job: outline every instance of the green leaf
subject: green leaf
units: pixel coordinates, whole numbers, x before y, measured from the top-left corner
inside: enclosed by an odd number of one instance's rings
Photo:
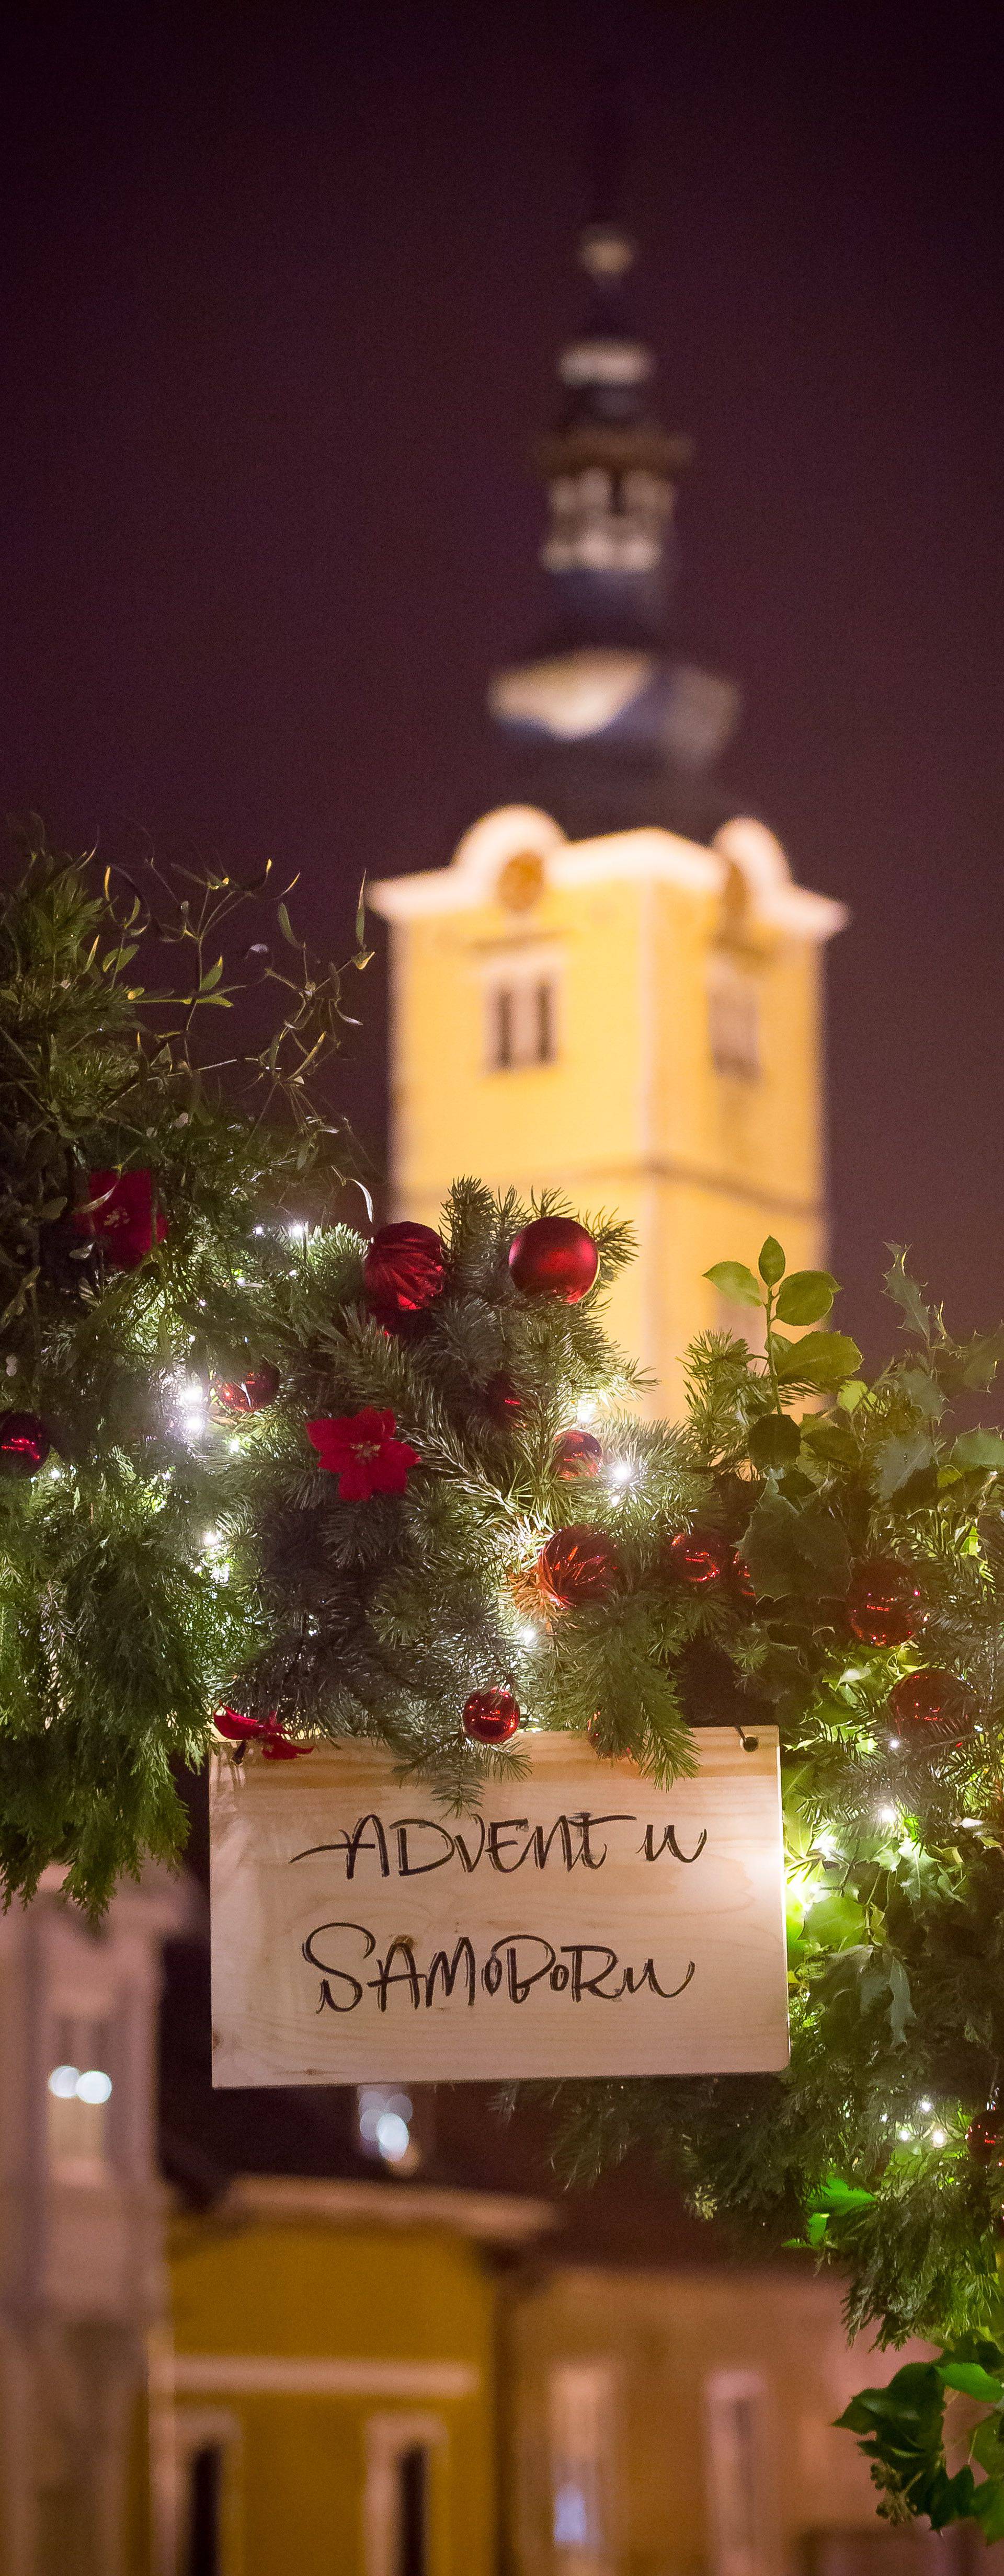
[[[807,1917],[806,1936],[823,1947],[838,1949],[859,1944],[866,1925],[864,1910],[854,1897],[835,1892],[819,1899],[811,1908]]]
[[[282,935],[293,948],[299,950],[302,944],[293,930],[285,902],[280,901],[277,906],[277,917]]]
[[[767,1286],[774,1286],[781,1280],[785,1272],[786,1262],[785,1254],[777,1239],[769,1235],[764,1241],[759,1255],[758,1266],[761,1278]]]
[[[1001,2473],[1004,2468],[1004,2450],[999,2445],[995,2457],[995,2474],[989,2475],[984,2483],[976,2487],[970,2511],[973,2517],[979,2521],[985,2542],[989,2544],[1004,2538],[1004,2477]],[[984,2450],[990,2452],[990,2444],[981,2445],[980,2436],[991,2431],[988,2423],[980,2427],[972,2445],[973,2453],[981,2466],[988,2467],[988,2458],[984,2457]]]
[[[847,1413],[853,1413],[867,1395],[868,1389],[866,1380],[850,1377],[841,1387],[838,1393],[837,1402]]]
[[[880,1443],[876,1456],[875,1490],[879,1500],[888,1502],[923,1468],[932,1464],[935,1453],[929,1436],[924,1432],[891,1433]]]
[[[946,2386],[972,2397],[998,2406],[1004,2403],[1004,2383],[992,2376],[978,2363],[955,2360],[940,2364],[942,2380]],[[1000,2426],[994,2428],[999,2440]]]
[[[840,1284],[826,1271],[805,1270],[788,1275],[780,1289],[776,1306],[777,1318],[784,1324],[802,1326],[818,1322],[829,1313]]]
[[[704,1275],[725,1297],[755,1306],[762,1306],[763,1300],[758,1282],[747,1266],[737,1261],[723,1261],[712,1266]]]
[[[950,1454],[952,1462],[964,1471],[975,1469],[1004,1470],[1004,1435],[992,1429],[984,1428],[961,1434],[956,1440]]]
[[[845,2215],[873,2205],[875,2195],[862,2187],[849,2185],[840,2175],[830,2175],[814,2196],[814,2205],[834,2214]]]
[[[750,1459],[761,1469],[779,1469],[791,1463],[798,1457],[801,1440],[800,1426],[789,1416],[768,1413],[759,1417],[751,1427],[748,1444]]]
[[[742,1558],[748,1566],[755,1591],[767,1598],[784,1598],[792,1594],[812,1596],[820,1591],[842,1593],[846,1588],[850,1571],[850,1553],[843,1527],[815,1495],[804,1510],[776,1491],[768,1489],[759,1499],[739,1546]]]
[[[366,907],[366,873],[365,870],[360,885],[355,918],[355,937],[357,949],[362,950],[365,939]]]
[[[840,1334],[809,1333],[782,1355],[777,1364],[778,1378],[788,1384],[805,1383],[822,1391],[834,1388],[858,1369],[861,1357],[860,1349],[850,1337]]]
[[[910,1278],[905,1269],[905,1248],[897,1246],[889,1246],[894,1256],[892,1268],[885,1274],[884,1284],[888,1295],[900,1308],[905,1329],[923,1339],[928,1339],[931,1331],[931,1310],[924,1301],[917,1283]]]
[[[202,978],[199,987],[199,994],[200,998],[208,993],[220,982],[223,972],[223,960],[222,955]]]

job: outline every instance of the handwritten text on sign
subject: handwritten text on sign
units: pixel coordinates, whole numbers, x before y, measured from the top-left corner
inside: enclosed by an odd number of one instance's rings
[[[485,1789],[477,1813],[454,1814],[413,1783],[402,1788],[384,1754],[349,1742],[293,1765],[218,1760],[211,1789],[214,2082],[225,2085],[776,2070],[788,2054],[777,1732],[765,1727],[745,1751],[735,1730],[713,1728],[698,1734],[699,1773],[660,1791],[629,1762],[603,1762],[579,1738],[529,1733],[521,1742],[528,1774]]]

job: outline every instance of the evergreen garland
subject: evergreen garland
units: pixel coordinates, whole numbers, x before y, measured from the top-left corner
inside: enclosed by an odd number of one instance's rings
[[[8,1891],[31,1892],[48,1863],[65,1867],[70,1893],[99,1908],[121,1870],[177,1848],[182,1823],[171,1772],[227,1731],[261,1736],[264,1754],[325,1734],[367,1736],[460,1805],[492,1770],[519,1774],[519,1735],[496,1750],[468,1740],[461,1717],[472,1692],[511,1692],[531,1724],[572,1728],[666,1780],[691,1767],[700,1725],[779,1726],[789,1846],[792,2063],[786,2075],[558,2087],[568,2167],[582,2174],[644,2140],[706,2213],[731,2215],[764,2241],[805,2241],[848,2275],[848,2321],[892,2342],[921,2333],[945,2348],[850,2408],[891,2512],[977,2516],[990,2537],[1004,2531],[1004,2325],[998,2276],[1004,2144],[993,2113],[1004,2055],[1004,1439],[995,1429],[955,1429],[951,1408],[992,1384],[1004,1333],[956,1341],[895,1256],[887,1283],[905,1334],[903,1353],[867,1382],[853,1341],[825,1329],[837,1284],[823,1271],[790,1274],[773,1238],[753,1272],[724,1262],[709,1276],[759,1313],[751,1341],[707,1333],[690,1352],[688,1419],[678,1427],[638,1419],[639,1373],[603,1332],[602,1297],[632,1247],[615,1219],[592,1219],[599,1276],[578,1303],[520,1289],[508,1253],[530,1211],[464,1180],[443,1212],[430,1293],[390,1317],[368,1281],[366,1238],[332,1218],[345,1152],[322,1095],[342,1008],[338,975],[313,968],[280,901],[273,936],[246,943],[252,970],[227,966],[249,894],[222,877],[126,892],[42,850],[0,911],[0,1379],[10,1393],[0,1501],[0,1862]],[[608,1597],[555,1608],[536,1576],[541,1548],[568,1524],[606,1534],[619,1570]],[[217,1058],[198,1032],[256,1004],[246,973],[279,1013],[255,1048]],[[951,2392],[989,2407],[971,2446],[982,2480],[947,2464],[942,2413]],[[600,1471],[569,1480],[567,1433],[587,1422],[600,1437]],[[697,1532],[713,1570],[706,1584],[688,1582],[669,1543]],[[351,1443],[382,1461],[390,1488],[352,1495]],[[899,1621],[867,1623],[869,1582],[904,1611]],[[137,953],[163,981],[155,994],[135,983]],[[42,1431],[36,1457],[9,1414]]]

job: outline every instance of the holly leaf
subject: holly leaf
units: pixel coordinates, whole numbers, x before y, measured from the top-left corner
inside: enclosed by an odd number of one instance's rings
[[[929,1436],[922,1432],[889,1434],[880,1445],[876,1455],[875,1491],[879,1500],[888,1502],[921,1470],[933,1462],[935,1453]]]
[[[964,1471],[977,1469],[992,1470],[1004,1469],[1004,1435],[992,1429],[984,1428],[961,1434],[956,1440],[950,1454],[952,1463]]]
[[[748,1444],[750,1458],[756,1466],[766,1470],[782,1468],[795,1460],[799,1453],[801,1438],[800,1426],[789,1416],[767,1413],[760,1416],[751,1427]]]
[[[767,1286],[774,1286],[783,1278],[786,1265],[786,1258],[783,1250],[776,1238],[768,1235],[761,1248],[758,1263],[761,1278]]]
[[[804,1270],[787,1276],[780,1288],[776,1305],[777,1318],[786,1325],[802,1326],[818,1322],[828,1314],[840,1284],[826,1271]]]
[[[820,1390],[830,1390],[855,1373],[862,1355],[851,1337],[842,1334],[808,1333],[801,1341],[782,1353],[777,1362],[778,1379],[787,1384],[806,1384]]]
[[[1004,1325],[991,1333],[973,1336],[967,1344],[963,1345],[959,1354],[962,1384],[967,1388],[986,1389],[992,1384],[998,1366],[1004,1358]]]
[[[815,1496],[804,1510],[773,1489],[761,1495],[739,1544],[741,1557],[748,1566],[755,1591],[767,1598],[784,1598],[790,1595],[845,1591],[850,1573],[850,1553],[843,1527]]]
[[[890,1245],[894,1261],[884,1280],[886,1292],[900,1308],[904,1329],[925,1340],[931,1336],[931,1309],[924,1301],[917,1283],[910,1278],[905,1269],[905,1247]]]
[[[802,1424],[802,1436],[813,1455],[839,1465],[856,1466],[858,1458],[857,1444],[847,1422],[839,1417],[825,1416]]]
[[[760,1287],[752,1271],[745,1265],[736,1261],[723,1261],[712,1266],[703,1276],[726,1298],[755,1306],[762,1306],[763,1302]]]

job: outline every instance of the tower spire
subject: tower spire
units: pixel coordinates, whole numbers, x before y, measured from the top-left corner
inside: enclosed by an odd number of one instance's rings
[[[570,829],[586,831],[656,820],[695,831],[716,827],[724,792],[714,779],[714,764],[738,717],[738,694],[730,680],[672,656],[667,631],[675,565],[672,524],[677,486],[692,453],[690,439],[665,430],[654,401],[655,356],[629,311],[629,283],[636,249],[625,223],[628,129],[622,83],[609,73],[600,80],[590,123],[579,262],[590,283],[581,328],[558,354],[559,402],[553,425],[536,446],[536,465],[547,490],[548,519],[540,556],[551,590],[552,618],[543,656],[493,676],[488,705],[495,723],[537,772],[536,795]]]

